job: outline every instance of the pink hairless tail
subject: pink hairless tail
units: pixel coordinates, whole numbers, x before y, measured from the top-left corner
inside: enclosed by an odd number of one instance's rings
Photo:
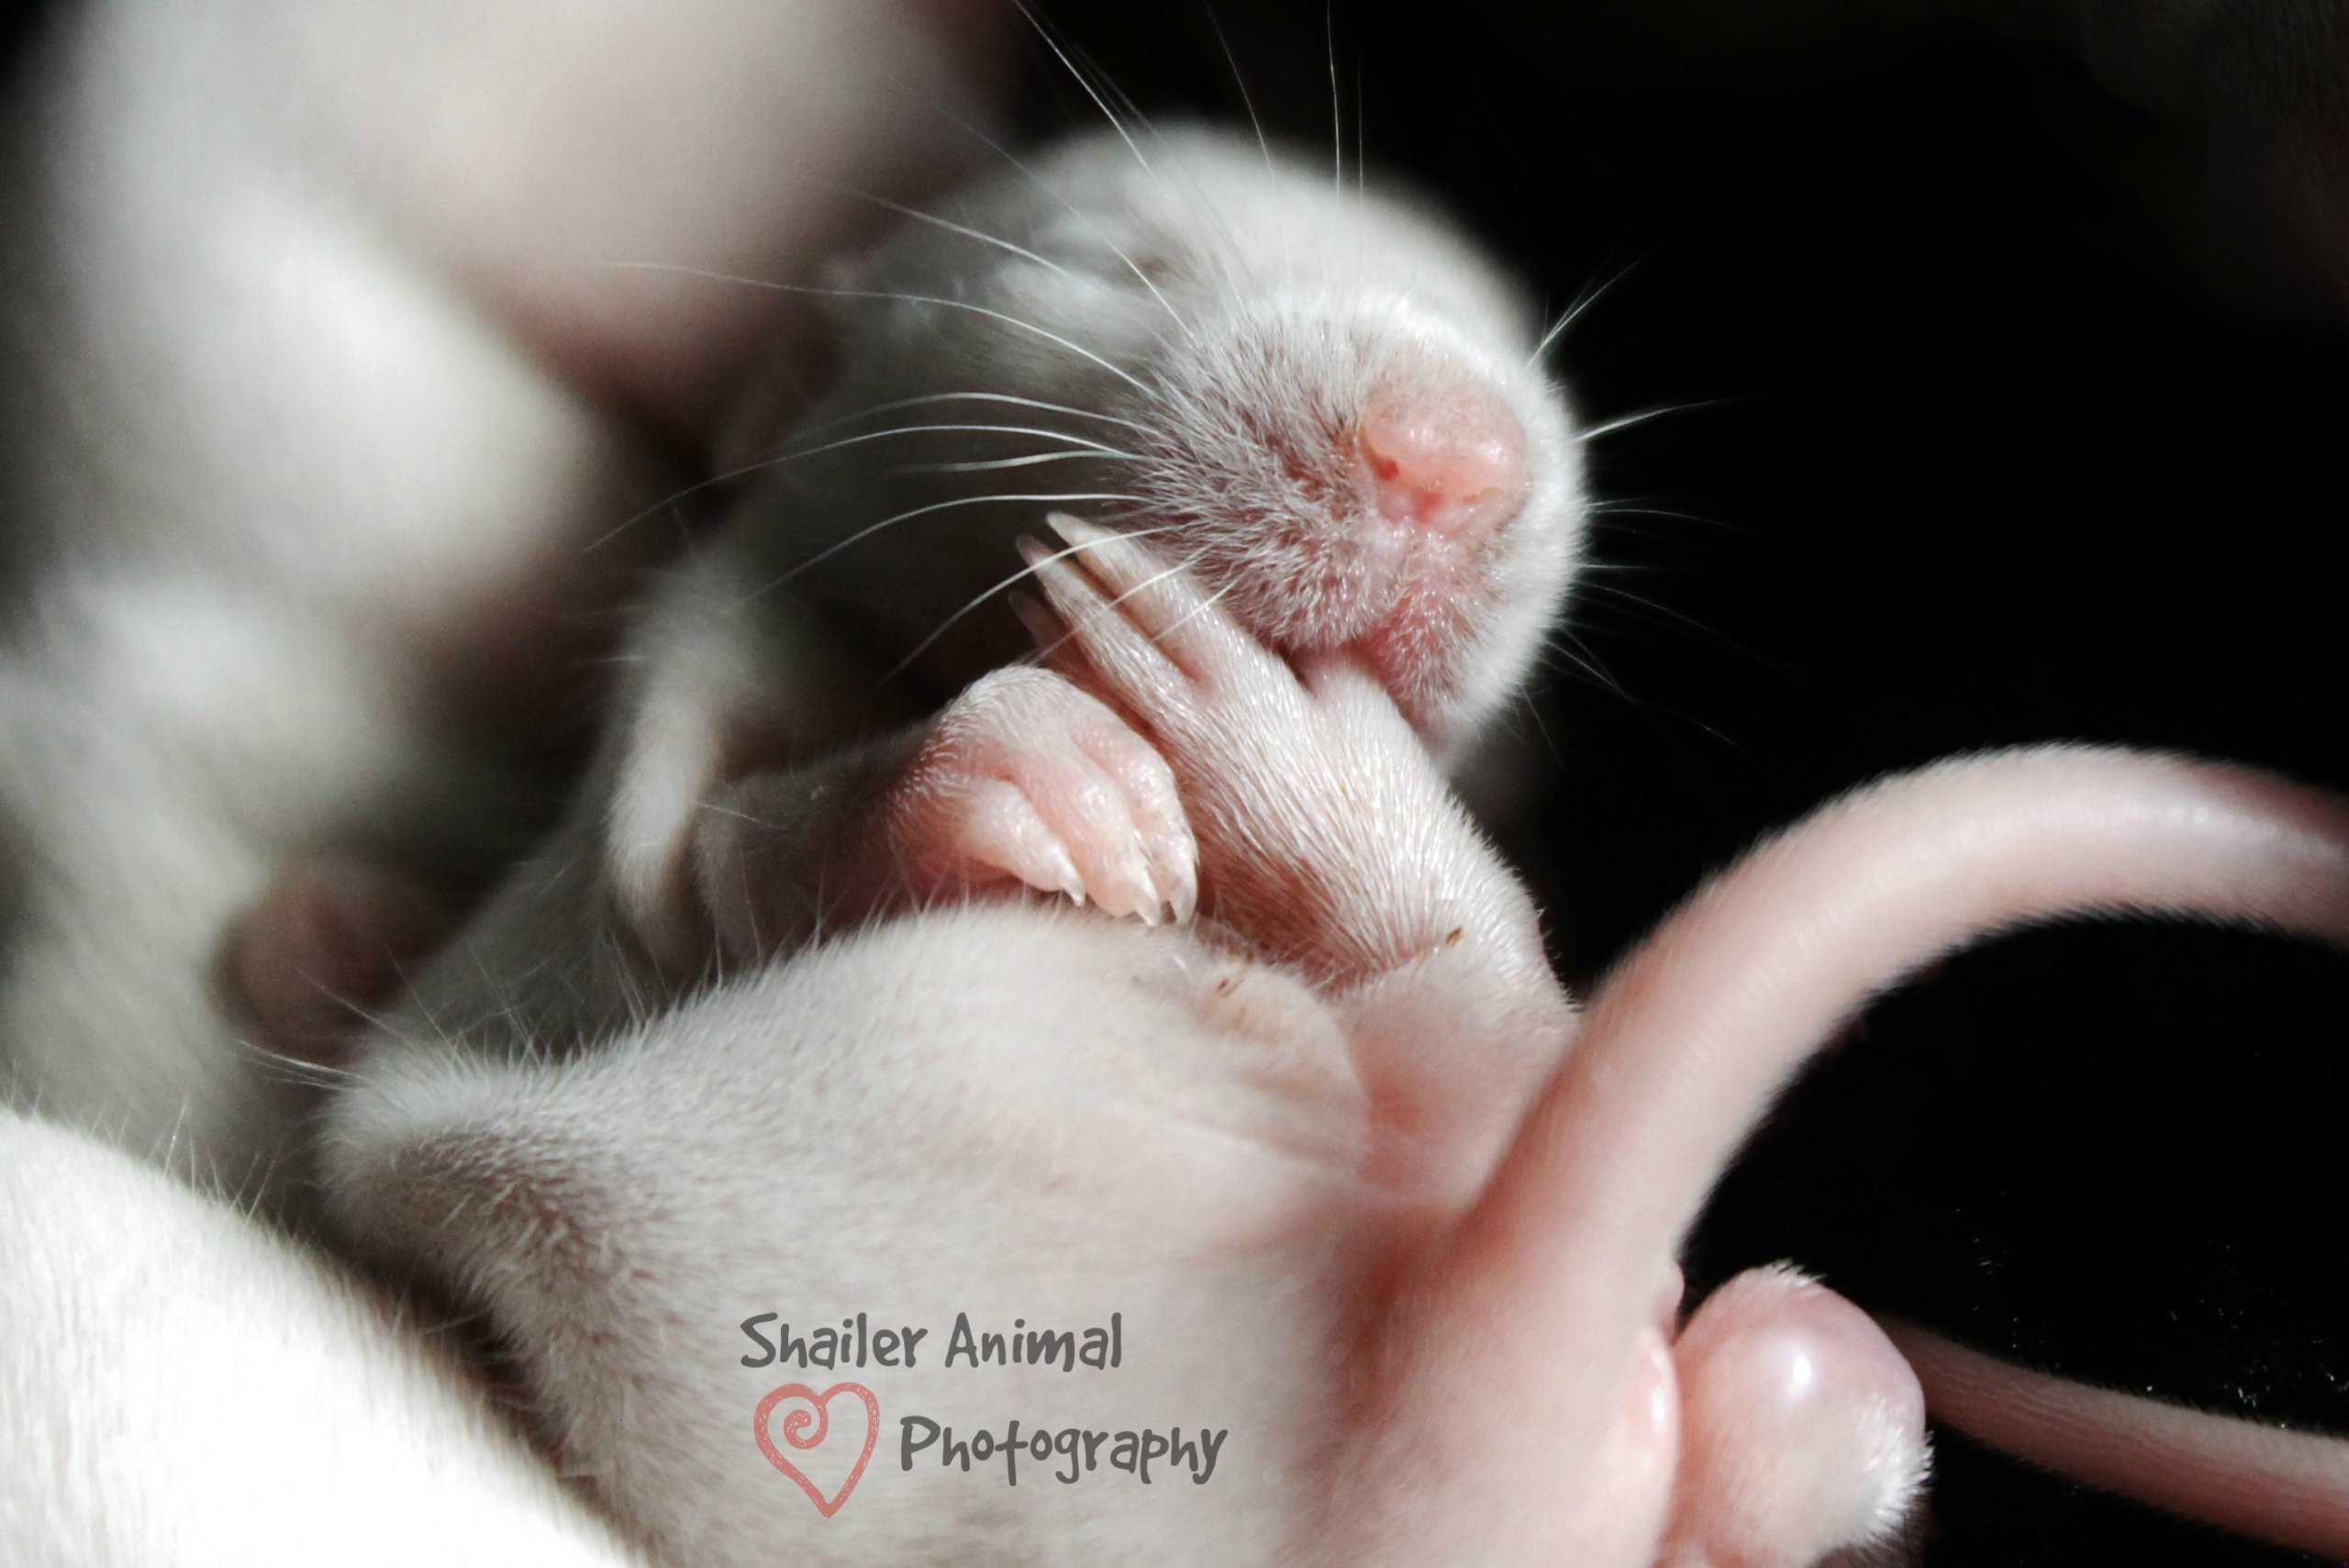
[[[1436,1467],[1449,1479],[1441,1513],[1381,1510],[1368,1484],[1361,1514],[1390,1556],[1414,1536],[1438,1559],[1488,1563],[1553,1562],[1558,1499],[1587,1493],[1603,1508],[1610,1451],[1650,1384],[1653,1286],[1720,1173],[1786,1081],[1869,997],[1954,946],[2024,923],[2080,912],[2145,912],[2248,922],[2349,942],[2349,808],[2317,793],[2237,770],[2115,750],[2051,748],[1964,759],[1868,786],[1784,832],[1701,890],[1612,973],[1593,996],[1580,1044],[1539,1097],[1483,1195],[1398,1299],[1382,1393],[1392,1445],[1363,1473]],[[2024,1455],[2108,1487],[2260,1536],[2336,1553],[2349,1548],[2349,1476],[2337,1441],[2273,1433],[2063,1385],[1914,1337],[1931,1390],[1953,1420]]]

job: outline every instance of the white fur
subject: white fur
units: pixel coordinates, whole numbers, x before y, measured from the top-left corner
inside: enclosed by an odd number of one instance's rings
[[[273,64],[266,6],[106,7],[68,17],[37,53],[5,133],[9,224],[0,335],[14,634],[0,655],[0,815],[15,912],[0,959],[0,1074],[8,1091],[145,1154],[166,1144],[244,1191],[266,1182],[285,1153],[286,1099],[213,980],[224,929],[288,855],[336,844],[427,860],[478,851],[511,799],[452,717],[442,661],[479,645],[476,623],[530,593],[550,541],[641,482],[642,462],[607,419],[373,230],[363,205],[286,125],[283,97],[240,85]]]
[[[258,1568],[320,1562],[617,1565],[637,1561],[613,1530],[566,1494],[473,1383],[447,1340],[429,1340],[374,1294],[254,1222],[250,1215],[65,1129],[0,1108],[0,1423],[10,1462],[0,1469],[0,1558],[53,1568]]]

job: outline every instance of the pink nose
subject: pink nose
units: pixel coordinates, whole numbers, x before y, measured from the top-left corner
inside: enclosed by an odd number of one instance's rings
[[[1514,517],[1523,504],[1526,477],[1525,438],[1519,420],[1496,391],[1478,382],[1448,378],[1441,382],[1414,380],[1393,382],[1372,394],[1357,435],[1380,512],[1395,523],[1425,526],[1473,545]]]

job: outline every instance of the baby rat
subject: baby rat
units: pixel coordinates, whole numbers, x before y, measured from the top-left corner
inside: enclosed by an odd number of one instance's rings
[[[1564,401],[1539,368],[1538,321],[1488,261],[1410,203],[1338,187],[1252,143],[1200,130],[1131,141],[1115,130],[1076,139],[919,215],[819,294],[834,314],[836,377],[758,485],[653,596],[632,637],[607,740],[552,850],[506,887],[471,940],[570,1034],[596,1036],[637,1004],[916,895],[991,878],[1084,895],[1117,914],[1188,913],[1190,848],[1157,759],[1097,699],[1044,671],[1007,669],[1024,635],[991,593],[1018,579],[1010,540],[1049,502],[1081,504],[1197,574],[1255,636],[1290,657],[1342,652],[1377,675],[1426,745],[1457,760],[1522,679],[1561,601],[1582,539],[1579,461]],[[267,974],[302,903],[264,901],[239,963]],[[952,699],[941,715],[906,728],[930,700]]]
[[[989,598],[1012,582],[1010,539],[1050,504],[1080,508],[1192,572],[1265,644],[1292,657],[1343,651],[1377,674],[1427,745],[1455,757],[1518,686],[1559,606],[1583,536],[1579,461],[1564,404],[1538,366],[1538,320],[1486,258],[1412,203],[1358,193],[1228,135],[1184,130],[1137,141],[1112,130],[1077,139],[970,188],[819,290],[834,317],[838,377],[727,525],[651,606],[595,808],[617,905],[649,951],[670,966],[691,966],[713,927],[772,945],[813,924],[810,908],[740,906],[741,825],[807,797],[809,779],[792,771],[874,732],[875,676],[898,674],[899,715],[963,692],[1024,646],[1017,622]],[[1022,837],[1039,846],[1018,874],[1046,890],[1068,883],[1068,860],[1115,913],[1166,906],[1181,894],[1141,857],[1121,874],[974,805],[965,820],[930,825],[938,853]],[[1005,738],[981,702],[970,727]],[[1033,725],[1030,698],[1011,728]]]
[[[954,891],[988,873],[1093,896],[1114,910],[1186,909],[1196,890],[1167,783],[1091,695],[1024,672],[982,682],[930,728],[808,772],[787,763],[844,717],[807,703],[841,686],[776,680],[840,653],[818,621],[763,604],[771,578],[742,595],[742,565],[793,537],[791,529],[738,524],[662,603],[648,633],[630,730],[606,776],[612,802],[586,820],[598,834],[611,822],[610,895],[596,887],[592,856],[556,855],[522,882],[466,946],[466,960],[502,978],[490,987],[427,985],[427,1013],[439,1033],[513,1053],[610,1035],[714,958],[734,967],[788,947],[825,916],[846,923],[898,902]],[[1223,538],[1175,504],[1165,512],[1178,545],[1264,639],[1297,658],[1339,651],[1375,670],[1421,738],[1444,745],[1484,705],[1450,681],[1440,617],[1317,644],[1316,606],[1347,603],[1347,591],[1319,598],[1251,583],[1244,556],[1217,553]],[[906,476],[837,454],[874,441],[1044,433],[1063,441],[1070,465],[1133,462],[1134,453],[1091,451],[1060,425],[1011,429],[908,428],[832,437],[805,450],[788,494],[839,495],[940,481],[928,468]],[[1292,928],[1316,904],[1317,882],[1355,857],[1330,853],[1230,922],[1256,953],[1301,958],[1318,981],[1342,985],[1364,973]],[[1026,317],[936,293],[875,303],[855,277],[841,287],[893,323],[877,339],[952,329],[918,326],[924,314],[975,315],[1001,348],[1035,335]],[[841,550],[802,559],[818,579],[850,556],[865,530],[1011,502],[950,487],[896,495],[913,503],[832,534]],[[1047,466],[1059,450],[1005,457],[960,456],[949,475],[999,472],[975,463]],[[1733,1400],[1699,1449],[1733,1452],[1745,1425]],[[975,389],[900,394],[943,402],[1033,396]],[[1087,356],[1083,344],[1050,328],[1039,354]],[[1424,524],[1450,517],[1440,484],[1433,502],[1405,514]],[[1863,1524],[1880,1529],[1898,1488],[1886,1485]],[[945,659],[946,638],[907,650],[917,663]],[[1136,298],[1162,299],[1147,270],[1135,261]],[[1089,373],[1113,392],[1124,372],[1113,361]],[[1470,506],[1467,530],[1433,530],[1443,548],[1479,525]],[[606,896],[623,917],[616,929],[596,920]],[[1161,178],[1136,150],[1137,185]],[[932,615],[915,623],[952,634],[960,628]],[[577,935],[546,954],[550,929]],[[1166,300],[1168,319],[1189,328],[1180,307]],[[821,481],[828,462],[846,477]]]

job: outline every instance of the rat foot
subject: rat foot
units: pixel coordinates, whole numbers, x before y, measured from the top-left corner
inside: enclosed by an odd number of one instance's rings
[[[1178,923],[1189,920],[1197,898],[1197,851],[1170,769],[1156,751],[1107,706],[1050,670],[1015,666],[990,673],[962,694],[927,731],[892,806],[886,832],[899,864],[927,868],[918,880],[950,879],[974,885],[1006,873],[1030,886],[1156,925],[1163,911]]]
[[[703,806],[693,846],[697,884],[722,954],[739,962],[770,959],[827,926],[847,925],[1010,883],[1093,904],[1112,916],[1188,921],[1198,899],[1197,852],[1174,773],[1156,750],[1107,705],[1053,671],[1019,666],[995,671],[970,686],[933,719],[878,745],[822,764],[752,774],[721,789]]]

